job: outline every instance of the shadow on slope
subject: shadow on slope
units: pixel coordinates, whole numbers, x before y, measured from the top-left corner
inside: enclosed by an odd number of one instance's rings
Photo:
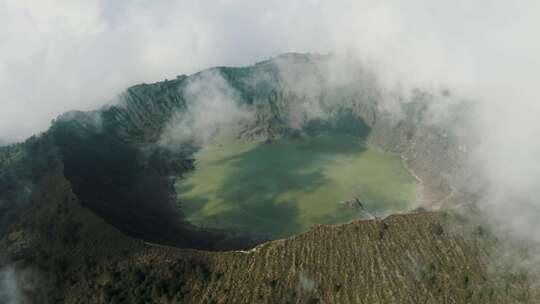
[[[79,197],[82,204],[128,235],[152,242],[180,247],[214,250],[242,249],[254,246],[257,242],[247,237],[237,236],[221,231],[202,230],[189,224],[175,206],[175,194],[171,174],[180,174],[193,170],[192,160],[186,155],[175,155],[168,151],[156,150],[146,152],[115,137],[78,122],[81,120],[58,121],[52,129],[64,164],[64,174],[71,183],[75,194]]]

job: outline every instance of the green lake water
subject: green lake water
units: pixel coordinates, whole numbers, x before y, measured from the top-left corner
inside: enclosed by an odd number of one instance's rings
[[[406,210],[414,203],[417,182],[404,168],[399,157],[378,153],[368,148],[356,139],[346,136],[318,137],[300,140],[277,140],[270,144],[241,141],[229,135],[222,136],[196,153],[196,170],[177,182],[176,187],[180,207],[191,223],[198,226],[244,231],[278,237],[294,235],[305,231],[315,224],[333,224],[346,222],[363,216],[356,207],[342,202],[358,197],[369,212],[381,215]]]

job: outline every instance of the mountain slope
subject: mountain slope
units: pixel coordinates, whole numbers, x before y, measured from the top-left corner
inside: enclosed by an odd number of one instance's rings
[[[148,243],[128,237],[98,218],[87,209],[81,207],[68,182],[59,174],[51,173],[40,182],[33,196],[32,207],[12,226],[1,240],[0,245],[15,263],[18,273],[32,273],[40,288],[23,287],[27,298],[43,304],[45,299],[70,303],[344,303],[515,303],[533,303],[538,299],[531,283],[520,273],[506,273],[503,277],[489,269],[490,256],[496,256],[497,247],[492,238],[477,226],[444,214],[424,213],[391,216],[383,220],[358,221],[336,226],[319,226],[302,235],[288,239],[269,242],[248,251],[214,252],[180,249]]]
[[[95,111],[66,113],[58,118],[48,131],[23,143],[0,148],[0,265],[12,265],[22,296],[33,302],[104,303],[124,302],[159,303],[396,303],[496,303],[535,302],[538,298],[531,280],[521,272],[492,273],[492,260],[498,253],[498,242],[481,227],[447,213],[413,213],[334,226],[318,226],[306,233],[289,239],[270,241],[250,234],[197,228],[185,220],[177,208],[173,181],[194,169],[193,154],[210,134],[232,123],[239,128],[237,136],[245,140],[347,133],[377,149],[400,155],[407,166],[421,182],[423,205],[441,207],[467,196],[460,191],[467,182],[463,160],[471,138],[464,135],[460,107],[436,124],[430,116],[431,106],[440,96],[416,90],[394,112],[385,110],[386,96],[372,74],[357,65],[328,56],[287,54],[252,66],[236,68],[221,67],[153,84],[142,84],[129,88],[116,103]]]

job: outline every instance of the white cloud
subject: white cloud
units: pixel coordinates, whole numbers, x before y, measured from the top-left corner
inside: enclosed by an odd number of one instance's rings
[[[515,82],[530,82],[535,79],[530,71],[539,65],[537,57],[539,47],[534,30],[539,25],[534,13],[540,6],[533,1],[520,2],[519,6],[505,1],[494,1],[438,3],[418,0],[403,3],[399,1],[272,1],[256,2],[244,0],[212,1],[62,1],[58,0],[36,1],[7,0],[0,4],[0,91],[0,138],[19,140],[46,128],[50,120],[65,110],[94,108],[104,103],[129,85],[140,82],[152,82],[217,65],[244,65],[287,51],[320,52],[334,51],[359,55],[362,60],[377,67],[389,82],[404,81],[419,84],[426,82],[468,88],[474,92],[480,86],[508,85]]]
[[[166,1],[162,2],[68,1],[8,1],[1,5],[1,15],[4,25],[0,31],[0,75],[1,101],[4,105],[0,119],[0,137],[22,138],[45,127],[56,114],[69,109],[94,107],[133,82],[154,81],[180,73],[188,73],[214,65],[246,64],[285,51],[337,51],[361,54],[363,59],[379,66],[392,81],[403,80],[466,84],[474,88],[478,79],[503,73],[493,73],[498,66],[518,74],[533,56],[538,49],[533,40],[536,21],[533,13],[538,5],[531,1],[515,5],[506,1],[455,2],[444,4],[416,0],[405,4],[395,1],[299,1],[295,2],[275,1],[255,2],[242,0],[228,1]]]
[[[0,269],[0,302],[8,304],[17,304],[23,302],[25,302],[18,285],[17,279],[17,275],[13,267],[9,266],[4,268]]]
[[[202,144],[212,140],[214,136],[224,129],[228,129],[238,127],[240,123],[244,123],[252,118],[252,114],[249,110],[238,103],[239,97],[238,92],[227,83],[219,72],[215,71],[207,71],[198,75],[198,77],[190,79],[183,93],[187,105],[187,109],[176,113],[164,131],[160,140],[160,144],[174,148],[187,142],[194,142],[198,144]]]

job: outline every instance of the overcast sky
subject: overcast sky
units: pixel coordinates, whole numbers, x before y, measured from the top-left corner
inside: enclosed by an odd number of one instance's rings
[[[391,81],[405,81],[413,83],[446,84],[489,99],[496,90],[498,96],[530,102],[536,97],[538,77],[540,45],[537,31],[540,27],[538,1],[434,1],[430,0],[388,1],[375,0],[327,1],[307,0],[303,1],[203,0],[184,1],[48,0],[0,0],[0,140],[21,140],[34,133],[45,130],[53,118],[66,110],[95,108],[107,102],[128,86],[142,82],[153,82],[217,65],[247,65],[284,52],[332,52],[352,54],[380,68],[381,74]]]

